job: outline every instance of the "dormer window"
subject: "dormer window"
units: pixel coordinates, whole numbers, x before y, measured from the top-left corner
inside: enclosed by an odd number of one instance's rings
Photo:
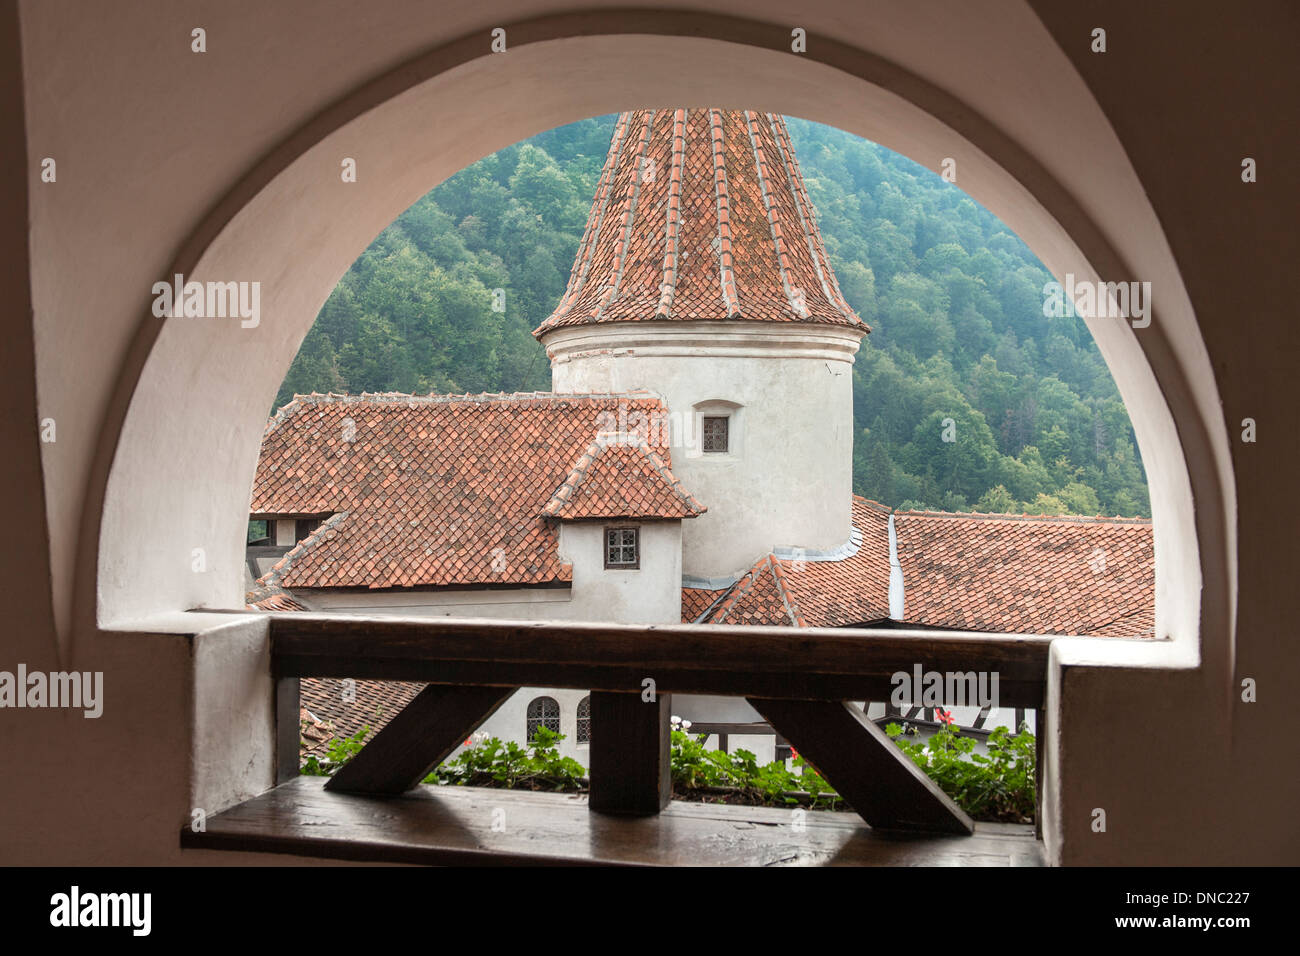
[[[635,527],[605,528],[605,569],[639,569],[639,529]]]
[[[729,434],[730,416],[711,416],[707,415],[702,417],[702,451],[706,453],[725,454],[729,452]]]

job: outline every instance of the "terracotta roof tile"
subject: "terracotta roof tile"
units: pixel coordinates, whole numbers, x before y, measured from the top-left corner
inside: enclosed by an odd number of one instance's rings
[[[1153,545],[1149,520],[902,512],[894,515],[906,596],[905,623],[922,626],[999,632],[1151,637],[1154,629]],[[706,622],[737,625],[834,626],[868,623],[888,618],[888,510],[877,503],[854,497],[854,525],[862,537],[856,554],[839,561],[798,561],[765,554],[731,587],[722,591],[691,587],[682,588],[682,621],[690,624],[711,608]],[[345,703],[339,680],[304,679],[301,686],[309,751],[321,753],[331,736],[351,736],[368,723],[375,733],[421,690],[422,683],[356,680],[356,703]]]
[[[568,395],[527,393],[511,395],[447,396],[430,395],[299,396],[272,418],[264,436],[250,507],[251,514],[331,514],[314,533],[286,554],[260,582],[266,588],[404,588],[492,583],[522,585],[571,581],[573,569],[559,559],[557,528],[542,512],[599,432],[613,430],[617,421],[662,421],[666,413],[661,400],[646,393],[618,395]],[[617,476],[600,465],[591,487],[596,493],[636,489],[643,507],[663,511],[698,506],[670,473],[666,430],[649,427],[640,432],[650,440],[632,478],[619,485]]]
[[[1150,521],[1123,519],[903,512],[894,514],[905,595],[903,625],[990,632],[1140,637],[1154,637],[1154,561]],[[855,496],[853,525],[862,536],[856,554],[837,561],[801,561],[769,555],[759,560],[710,612],[707,623],[766,624],[836,627],[887,621],[890,617],[889,590],[888,508]],[[717,592],[690,593],[683,589],[683,620],[689,601],[696,620],[717,597]]]
[[[585,449],[564,481],[542,510],[546,516],[565,519],[605,518],[678,519],[695,517],[705,512],[705,507],[682,487],[680,480],[672,474],[661,456],[637,435],[602,434]]]
[[[251,610],[278,611],[282,612],[295,611],[307,611],[307,607],[291,594],[282,590],[267,593],[261,597],[256,597],[254,593],[250,593],[249,597],[253,599],[245,606]]]
[[[943,628],[999,632],[1144,637],[1154,636],[1154,550],[1151,524],[1148,520],[902,512],[894,515],[905,591],[905,620]]]
[[[681,613],[682,623],[695,623],[710,606],[723,595],[723,590],[718,590],[690,587],[682,587],[682,609]]]
[[[840,294],[781,115],[739,110],[638,110],[620,115],[565,294],[553,314],[536,329],[536,335],[561,327],[610,322],[736,319],[758,321],[828,324],[869,330]]]
[[[349,688],[340,679],[304,678],[300,680],[300,701],[311,730],[303,735],[313,742],[309,752],[323,752],[324,746],[332,737],[352,737],[367,725],[371,729],[364,741],[368,742],[427,685],[417,682],[370,680],[354,680]]]
[[[799,609],[788,594],[780,561],[770,554],[762,558],[736,582],[710,616],[709,623],[736,625],[766,625],[807,626],[799,613]]]
[[[781,560],[787,591],[798,606],[809,626],[835,627],[880,621],[889,618],[889,582],[890,576],[888,530],[889,509],[873,501],[855,496],[853,500],[853,525],[862,536],[854,556],[835,561],[813,561]]]

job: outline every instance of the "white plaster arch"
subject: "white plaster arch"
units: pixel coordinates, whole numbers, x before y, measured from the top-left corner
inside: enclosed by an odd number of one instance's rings
[[[109,411],[97,461],[103,497],[88,495],[81,569],[92,568],[93,588],[80,581],[77,592],[103,628],[191,607],[240,607],[242,525],[266,411],[299,344],[335,283],[376,234],[428,189],[483,155],[565,122],[624,109],[689,105],[759,108],[824,122],[883,144],[934,169],[945,157],[957,158],[961,187],[1014,229],[1058,277],[1154,282],[1156,303],[1152,325],[1140,333],[1110,320],[1089,323],[1130,412],[1149,477],[1156,531],[1158,635],[1172,639],[1164,646],[1058,642],[1059,654],[1080,661],[1213,665],[1209,684],[1226,695],[1231,671],[1235,584],[1235,501],[1227,442],[1212,370],[1173,257],[1122,146],[1070,63],[1036,21],[1023,28],[1040,34],[1026,59],[1079,135],[1067,142],[1033,126],[1041,92],[1026,88],[1023,103],[983,109],[893,64],[890,45],[917,42],[890,34],[867,38],[871,51],[811,31],[808,55],[788,53],[788,28],[701,13],[652,18],[639,11],[543,18],[510,28],[510,53],[490,56],[477,35],[435,50],[359,89],[292,133],[248,173],[195,231],[174,265],[190,279],[262,282],[262,321],[254,330],[229,321],[144,318]],[[357,158],[358,182],[340,182],[340,158]],[[192,549],[205,549],[207,571],[192,572]],[[1021,69],[987,56],[987,70]]]

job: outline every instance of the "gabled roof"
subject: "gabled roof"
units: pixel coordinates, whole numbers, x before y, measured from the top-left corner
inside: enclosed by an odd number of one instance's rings
[[[652,449],[640,435],[603,433],[587,447],[543,510],[546,516],[565,519],[587,519],[602,518],[681,519],[699,516],[707,509],[683,488],[679,479],[670,471],[662,457]]]
[[[717,591],[706,591],[690,600],[701,609],[691,621],[708,611],[703,623],[717,623],[833,627],[876,622],[889,618],[889,577],[888,508],[876,502],[855,496],[853,500],[853,533],[849,549],[835,560],[822,560],[792,551],[762,557],[723,595]],[[684,589],[683,617],[685,621],[686,598]]]
[[[647,393],[584,395],[523,393],[467,396],[327,395],[298,396],[273,417],[264,436],[250,507],[252,515],[331,514],[312,535],[287,553],[260,582],[271,588],[403,588],[496,585],[544,585],[571,581],[572,568],[559,559],[557,528],[543,511],[598,434],[619,421],[661,421],[666,413],[662,400]],[[659,518],[665,517],[665,501],[680,502],[684,493],[669,471],[665,429],[650,428],[634,488],[651,470],[655,481],[642,483],[649,498],[639,503]],[[592,489],[613,488],[613,478],[598,477]]]
[[[781,115],[724,109],[633,110],[619,117],[566,291],[555,311],[534,332],[540,336],[553,329],[598,323],[699,320],[738,320],[835,325],[870,331],[842,297]]]
[[[764,625],[807,626],[796,605],[789,595],[781,562],[769,554],[760,559],[730,589],[725,599],[720,602],[710,615],[707,623],[739,625]]]

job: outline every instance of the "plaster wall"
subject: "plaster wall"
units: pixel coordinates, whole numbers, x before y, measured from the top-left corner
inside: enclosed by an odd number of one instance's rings
[[[618,526],[638,526],[641,531],[641,558],[639,570],[616,570],[603,568],[603,522],[566,522],[561,525],[560,557],[573,565],[572,587],[471,591],[467,590],[390,592],[333,591],[325,588],[301,592],[313,610],[408,616],[640,623],[680,623],[682,521],[642,522],[617,521]]]
[[[683,528],[683,569],[689,575],[709,578],[735,576],[779,546],[829,551],[848,542],[851,526],[853,424],[852,417],[852,364],[861,333],[824,327],[788,329],[773,323],[696,322],[688,323],[632,323],[555,331],[544,340],[552,359],[552,386],[558,392],[649,390],[663,396],[668,407],[673,471],[708,510]],[[702,453],[698,413],[709,403],[722,403],[706,409],[712,414],[730,407],[731,419],[728,454]]]
[[[588,696],[589,692],[585,690],[526,687],[516,692],[480,727],[478,732],[497,737],[504,741],[514,741],[524,745],[527,728],[527,709],[530,702],[539,696],[549,696],[560,705],[560,733],[564,735],[558,746],[561,755],[575,760],[590,772],[590,744],[577,742],[577,708],[580,701]],[[463,745],[454,753],[460,753],[465,749]]]

